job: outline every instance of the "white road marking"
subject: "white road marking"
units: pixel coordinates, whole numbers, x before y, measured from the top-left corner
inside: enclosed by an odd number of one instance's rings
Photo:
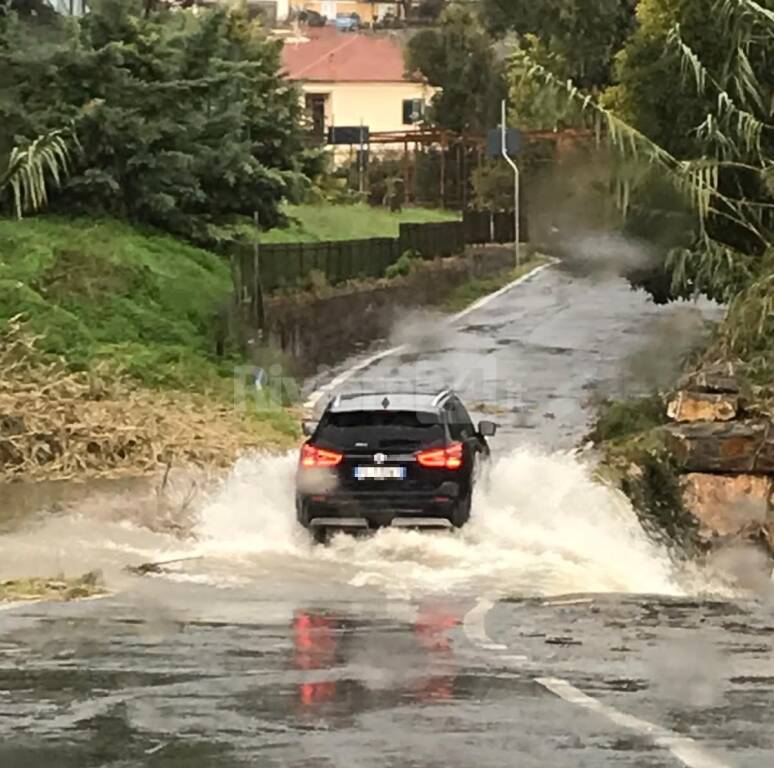
[[[312,418],[316,407],[324,396],[332,393],[356,374],[366,369],[385,358],[405,351],[408,346],[404,344],[379,352],[343,371],[330,382],[312,392],[302,406],[306,418]],[[496,291],[481,298],[461,311],[451,316],[447,321],[451,324],[463,318],[474,311],[482,308],[495,299],[558,262],[553,258],[549,263],[541,265]]]
[[[550,267],[558,263],[558,259],[551,259],[548,263],[538,266],[494,292],[482,297],[461,311],[452,316],[450,322],[452,323],[467,316],[469,314],[482,308],[500,296],[514,288],[539,274]]]
[[[474,608],[467,612],[463,620],[463,629],[467,637],[473,644],[488,650],[507,650],[507,646],[501,644],[493,643],[486,632],[484,621],[487,614],[495,604],[492,600],[486,597],[481,597]]]
[[[593,599],[587,598],[589,599],[574,599],[556,600],[546,601],[541,604],[545,607],[558,607],[591,604],[593,603]]]
[[[536,682],[567,702],[601,715],[617,725],[636,731],[651,737],[656,744],[669,750],[689,768],[730,768],[729,764],[708,753],[691,739],[639,718],[621,712],[591,697],[561,678],[536,678]]]
[[[563,679],[551,677],[537,677],[534,681],[567,702],[603,716],[615,724],[650,737],[656,745],[668,750],[688,768],[733,768],[730,764],[709,753],[692,739],[657,725],[617,710],[586,694]],[[463,621],[463,628],[468,639],[474,644],[483,649],[493,651],[507,650],[507,646],[493,642],[486,632],[485,619],[487,614],[495,604],[493,598],[480,597],[475,607],[466,614]],[[508,661],[529,662],[528,657],[521,655],[501,654],[498,658]],[[583,600],[544,602],[543,605],[562,605],[583,603]]]
[[[374,355],[344,371],[327,384],[314,391],[304,403],[303,408],[305,412],[311,415],[321,398],[334,391],[357,373],[369,367],[375,363],[391,355],[399,353],[406,349],[406,345],[400,345],[381,352]]]

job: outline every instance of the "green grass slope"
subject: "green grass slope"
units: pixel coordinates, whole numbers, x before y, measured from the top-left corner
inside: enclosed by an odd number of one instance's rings
[[[416,208],[405,208],[400,212],[392,212],[385,208],[377,208],[362,204],[355,205],[309,205],[287,206],[284,210],[293,223],[287,229],[275,229],[266,233],[263,239],[267,242],[303,242],[333,240],[358,239],[373,237],[398,237],[400,223],[423,223],[455,220],[458,216],[447,211]]]
[[[120,221],[38,217],[20,221],[0,219],[0,325],[17,314],[23,314],[31,330],[42,337],[38,345],[42,351],[62,356],[73,369],[87,369],[104,361],[146,384],[202,389],[214,384],[230,372],[212,360],[214,319],[230,292],[229,267],[221,258],[159,233],[136,229]]]
[[[306,242],[333,240],[360,239],[374,237],[397,237],[400,223],[420,223],[456,220],[458,216],[452,212],[419,208],[405,208],[399,213],[394,213],[385,208],[377,208],[362,204],[354,205],[288,205],[283,208],[284,213],[291,219],[291,225],[286,228],[277,228],[262,234],[262,241],[269,243]]]

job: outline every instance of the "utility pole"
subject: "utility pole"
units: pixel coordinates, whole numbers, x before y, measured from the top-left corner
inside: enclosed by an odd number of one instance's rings
[[[263,289],[261,275],[260,244],[260,222],[259,213],[256,209],[254,215],[255,237],[253,255],[253,277],[252,318],[254,325],[258,329],[259,338],[263,337],[265,324],[265,320],[263,296]]]
[[[364,123],[362,116],[360,122],[359,143],[358,166],[358,190],[361,195],[364,191],[365,160],[364,155],[364,143],[363,139]]]
[[[507,149],[506,105],[506,100],[503,99],[501,105],[501,149],[502,155],[514,172],[514,222],[515,244],[515,254],[516,266],[519,267],[521,263],[520,252],[520,183],[519,169],[517,165],[508,154]]]

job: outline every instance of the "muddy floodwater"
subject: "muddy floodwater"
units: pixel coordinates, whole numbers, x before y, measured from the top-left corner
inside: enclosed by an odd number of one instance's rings
[[[95,495],[109,495],[138,492],[144,495],[151,491],[159,478],[138,477],[116,479],[92,479],[81,481],[58,480],[50,481],[0,483],[0,526],[9,526],[20,522],[27,517],[46,512],[54,513],[61,512]]]

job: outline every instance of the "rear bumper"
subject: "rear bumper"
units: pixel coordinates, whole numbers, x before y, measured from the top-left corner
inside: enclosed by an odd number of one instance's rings
[[[309,495],[299,494],[296,501],[299,522],[306,527],[311,527],[314,520],[337,520],[362,521],[367,528],[387,526],[418,518],[425,519],[449,520],[458,501],[459,489],[457,483],[446,483],[432,492],[388,494],[384,493],[337,493],[326,495]],[[352,527],[365,527],[361,524],[353,523]]]

